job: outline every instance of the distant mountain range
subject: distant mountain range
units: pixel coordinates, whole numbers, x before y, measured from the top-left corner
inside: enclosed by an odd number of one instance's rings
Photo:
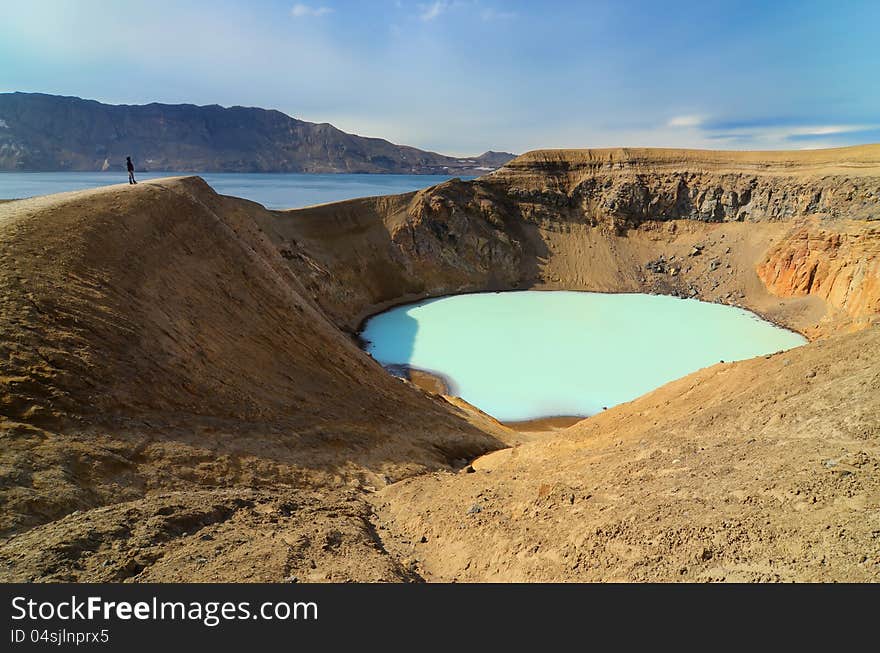
[[[346,133],[329,124],[302,121],[275,110],[244,107],[198,106],[187,104],[110,105],[74,97],[19,92],[0,94],[0,171],[87,171],[124,169],[126,156],[131,156],[138,170],[228,172],[378,173],[479,175],[504,165],[516,155],[490,151],[478,156],[458,158]]]

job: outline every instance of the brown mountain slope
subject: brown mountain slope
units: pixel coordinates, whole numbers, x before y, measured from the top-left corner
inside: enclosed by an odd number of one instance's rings
[[[179,179],[54,196],[5,204],[0,215],[1,386],[0,401],[4,438],[3,532],[158,488],[167,489],[197,484],[234,485],[296,484],[312,475],[326,480],[355,478],[377,485],[379,473],[394,478],[483,452],[500,445],[451,413],[442,400],[429,398],[389,376],[316,310],[274,246],[260,233],[252,217],[264,210],[252,203],[218,197],[199,179]]]
[[[877,580],[880,568],[877,380],[880,168],[877,146],[816,153],[741,154],[638,150],[639,167],[584,165],[597,151],[524,155],[493,175],[394,197],[362,199],[293,211],[271,213],[250,202],[217,196],[198,179],[182,179],[7,203],[0,206],[0,413],[2,421],[2,517],[7,539],[0,541],[0,578],[75,580],[432,580],[775,580]],[[365,315],[397,302],[445,293],[510,288],[661,292],[741,305],[808,334],[815,342],[778,356],[710,367],[554,435],[516,434],[478,413],[389,377],[354,345],[351,334]],[[477,473],[451,473],[468,459],[525,440],[474,462]]]

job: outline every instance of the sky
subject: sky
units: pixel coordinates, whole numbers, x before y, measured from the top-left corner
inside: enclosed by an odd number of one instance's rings
[[[77,96],[116,104],[157,102],[256,106],[277,109],[302,120],[329,122],[346,131],[458,156],[474,155],[490,149],[519,153],[536,148],[638,146],[728,149],[800,149],[880,142],[880,0],[647,1],[385,0],[232,1],[0,0],[0,92],[25,91]]]

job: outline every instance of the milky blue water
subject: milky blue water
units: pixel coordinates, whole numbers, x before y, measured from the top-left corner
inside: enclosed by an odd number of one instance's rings
[[[526,291],[461,295],[397,307],[368,320],[362,333],[369,353],[383,365],[402,364],[442,374],[453,382],[452,392],[504,422],[560,415],[592,415],[607,407],[629,401],[672,380],[718,362],[740,360],[798,346],[807,342],[802,336],[775,326],[742,309],[688,299],[640,294],[607,294],[559,291]]]
[[[162,177],[199,174],[219,193],[249,199],[272,209],[297,208],[310,205],[369,196],[395,194],[426,188],[451,178],[450,176],[434,175],[350,174],[320,174],[210,173],[151,172],[135,174],[138,181]],[[118,183],[127,183],[127,173],[115,172],[40,172],[34,173],[0,172],[0,199],[17,199],[40,195],[93,188]],[[467,180],[474,177],[460,177]]]

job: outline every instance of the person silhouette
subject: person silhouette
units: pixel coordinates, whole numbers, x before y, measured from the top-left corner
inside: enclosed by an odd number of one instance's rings
[[[131,160],[130,156],[126,158],[126,162],[129,178],[129,184],[135,184],[137,183],[134,176],[134,166]]]

